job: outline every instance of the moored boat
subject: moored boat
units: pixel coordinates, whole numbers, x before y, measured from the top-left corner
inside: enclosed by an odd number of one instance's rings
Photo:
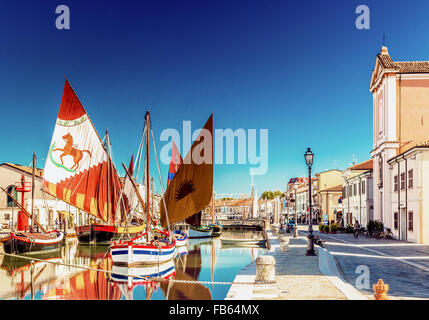
[[[75,228],[79,242],[84,243],[94,243],[101,244],[105,243],[105,244],[109,243],[115,234],[116,230],[115,226],[110,225],[98,224],[89,224],[87,225],[78,226]]]
[[[176,241],[176,247],[186,246],[188,242],[188,233],[185,231],[176,229],[175,231],[174,229],[173,236],[175,237]]]
[[[207,238],[211,237],[213,232],[213,228],[206,226],[195,227],[191,226],[189,230],[189,237],[190,239],[199,238]]]
[[[170,242],[168,237],[159,240],[155,239],[151,241],[147,241],[145,233],[130,240],[124,241],[113,242],[111,246],[111,254],[114,265],[126,265],[130,266],[139,265],[152,265],[166,262],[174,258],[176,251],[176,242],[174,238]]]
[[[11,232],[8,236],[1,239],[5,253],[12,254],[25,254],[40,253],[41,251],[58,250],[60,249],[64,239],[64,235],[62,232],[55,230],[44,233],[18,232]]]

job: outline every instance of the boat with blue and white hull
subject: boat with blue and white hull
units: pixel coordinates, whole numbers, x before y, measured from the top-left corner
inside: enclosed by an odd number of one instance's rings
[[[174,236],[176,241],[176,247],[180,247],[185,246],[188,244],[188,233],[186,232],[187,231],[175,229],[173,233]]]
[[[141,265],[153,265],[163,263],[173,259],[176,253],[176,241],[174,238],[168,243],[168,237],[159,240],[155,239],[147,242],[145,233],[132,239],[124,241],[114,242],[111,247],[111,255],[114,265],[126,265],[130,266]]]

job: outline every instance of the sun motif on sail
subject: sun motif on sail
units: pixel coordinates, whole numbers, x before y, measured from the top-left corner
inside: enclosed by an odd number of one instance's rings
[[[176,201],[180,200],[184,198],[188,195],[192,193],[196,190],[195,184],[190,180],[186,180],[186,181],[180,184],[176,191],[175,197]]]
[[[52,144],[50,152],[50,158],[53,163],[58,167],[62,168],[68,171],[75,172],[79,169],[80,163],[83,157],[84,153],[87,153],[91,159],[92,155],[89,150],[79,150],[73,143],[73,139],[72,134],[68,133],[61,137],[65,142],[64,148],[55,148],[55,142]],[[64,164],[63,157],[70,156],[73,158],[73,165],[68,169]],[[62,164],[57,163],[53,158],[52,153],[56,151],[62,151],[62,153],[59,157]]]

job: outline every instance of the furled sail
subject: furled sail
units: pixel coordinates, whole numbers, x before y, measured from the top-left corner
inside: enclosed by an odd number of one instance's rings
[[[161,199],[161,222],[163,227],[167,226],[166,211],[168,212],[168,220],[171,225],[178,222],[206,208],[211,201],[213,186],[213,115],[211,115],[197,138],[194,142],[174,178],[169,185],[164,195],[165,203],[168,210],[165,210],[164,203]]]
[[[175,175],[178,170],[183,162],[182,158],[179,151],[178,150],[176,145],[173,140],[172,144],[171,159],[169,168],[168,177],[167,187],[168,187]]]
[[[121,185],[119,176],[96,130],[87,113],[67,80],[66,79],[61,103],[56,123],[44,169],[44,191],[63,201],[84,211],[106,222],[114,222],[121,191]]]

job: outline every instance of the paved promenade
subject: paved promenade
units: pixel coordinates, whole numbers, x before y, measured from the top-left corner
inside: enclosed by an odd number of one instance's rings
[[[403,242],[404,241],[368,238],[363,235],[355,239],[352,234],[321,234],[317,231],[315,233],[327,241],[325,247],[330,252],[337,262],[341,276],[350,284],[355,286],[358,279],[361,273],[357,272],[357,267],[362,266],[367,267],[369,271],[369,286],[358,289],[361,293],[369,297],[373,295],[372,286],[380,278],[391,287],[388,292],[389,299],[429,299],[429,246]],[[304,229],[300,234],[305,234]]]
[[[290,243],[288,252],[281,252],[279,247],[278,236],[270,232],[271,250],[265,254],[274,256],[276,261],[275,272],[275,284],[263,284],[245,285],[237,284],[232,285],[225,299],[262,300],[334,300],[357,299],[366,299],[358,291],[338,277],[339,275],[333,260],[325,250],[315,246],[317,256],[305,256],[307,239],[302,236],[293,239],[292,234],[283,234],[289,237]],[[239,282],[250,282],[254,281],[256,273],[256,264],[253,262],[241,270],[236,277],[234,281]]]

